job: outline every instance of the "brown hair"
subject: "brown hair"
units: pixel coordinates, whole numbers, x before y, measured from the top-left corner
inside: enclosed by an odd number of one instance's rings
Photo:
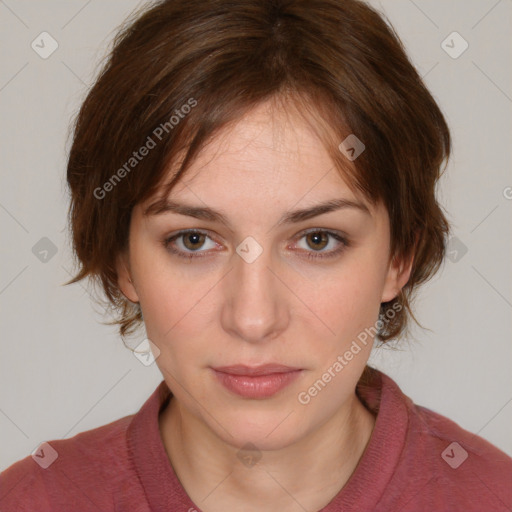
[[[66,175],[71,193],[69,216],[73,247],[80,269],[68,285],[88,277],[105,291],[107,305],[117,311],[121,336],[133,332],[142,320],[140,306],[126,299],[117,285],[116,258],[127,246],[132,207],[160,192],[163,199],[213,135],[265,100],[277,100],[296,105],[307,120],[314,118],[337,170],[349,176],[350,185],[373,204],[382,199],[390,217],[391,256],[401,258],[416,252],[410,278],[397,298],[381,305],[381,317],[387,320],[377,336],[384,342],[397,337],[407,329],[409,313],[416,322],[410,307],[416,288],[436,274],[444,258],[449,225],[435,196],[435,188],[451,146],[449,130],[442,113],[407,56],[397,34],[378,12],[359,0],[167,0],[152,4],[144,11],[132,14],[114,40],[112,52],[77,115]],[[365,144],[365,150],[350,165],[338,145],[351,133]],[[163,191],[162,186],[170,164],[175,162],[182,154],[181,167]]]

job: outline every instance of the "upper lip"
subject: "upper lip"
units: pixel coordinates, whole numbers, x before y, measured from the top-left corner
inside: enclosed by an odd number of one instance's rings
[[[300,370],[300,368],[291,367],[284,365],[271,363],[273,364],[267,364],[256,366],[237,365],[218,367],[214,367],[213,369],[219,372],[235,375],[239,375],[256,376],[290,372]]]

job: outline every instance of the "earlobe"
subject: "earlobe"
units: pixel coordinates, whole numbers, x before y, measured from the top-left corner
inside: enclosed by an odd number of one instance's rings
[[[388,302],[397,297],[402,289],[408,283],[412,270],[412,268],[421,234],[420,230],[415,231],[415,240],[414,245],[408,256],[397,256],[393,257],[388,269],[388,273],[385,284],[382,297],[381,298],[381,302]]]
[[[394,258],[389,267],[383,292],[381,299],[381,302],[389,302],[399,295],[400,291],[408,282],[412,270],[412,266],[414,259],[414,255],[413,255],[405,260],[401,258]]]
[[[118,286],[121,291],[126,298],[132,302],[135,303],[139,302],[139,299],[129,271],[130,266],[127,258],[125,254],[118,255],[116,267],[118,279]]]

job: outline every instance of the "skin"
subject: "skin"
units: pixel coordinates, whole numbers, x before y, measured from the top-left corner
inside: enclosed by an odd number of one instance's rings
[[[206,146],[180,183],[172,190],[170,198],[185,204],[222,210],[232,227],[171,212],[147,217],[143,212],[152,201],[135,206],[131,218],[129,251],[118,258],[119,287],[130,301],[140,303],[149,339],[161,350],[156,362],[174,396],[159,418],[163,443],[172,464],[186,492],[202,511],[272,511],[319,510],[332,500],[351,476],[371,436],[376,419],[354,394],[356,385],[371,352],[372,339],[306,406],[298,402],[298,393],[305,391],[348,349],[357,335],[377,322],[380,303],[395,298],[410,276],[412,261],[398,262],[389,256],[390,230],[388,213],[381,203],[374,208],[351,191],[310,126],[291,109],[286,112],[264,102]],[[246,399],[233,394],[220,384],[210,367],[237,364],[256,365],[273,362],[304,369],[299,378],[269,399]],[[283,213],[340,197],[365,203],[371,214],[351,208],[341,209],[294,224],[277,226]],[[343,244],[332,237],[315,238],[302,232],[310,228],[339,232],[350,241],[340,255],[308,260],[305,255],[331,253]],[[163,241],[180,230],[192,228],[208,232],[206,237],[179,237],[170,246],[185,253],[204,255],[190,260],[169,252]],[[235,251],[247,236],[253,237],[264,251],[250,264]],[[236,453],[247,443],[252,443],[261,457],[253,467],[243,464]]]

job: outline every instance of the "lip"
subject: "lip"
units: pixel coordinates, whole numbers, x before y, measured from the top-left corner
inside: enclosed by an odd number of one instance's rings
[[[258,399],[264,399],[273,396],[293,382],[302,373],[302,369],[278,364],[264,364],[266,365],[254,366],[236,365],[211,368],[220,382],[225,388],[234,393],[245,398]]]
[[[266,364],[257,366],[236,365],[220,367],[213,367],[214,370],[220,372],[232,375],[255,376],[268,375],[278,373],[286,373],[299,370],[301,369],[284,365],[273,363]]]

